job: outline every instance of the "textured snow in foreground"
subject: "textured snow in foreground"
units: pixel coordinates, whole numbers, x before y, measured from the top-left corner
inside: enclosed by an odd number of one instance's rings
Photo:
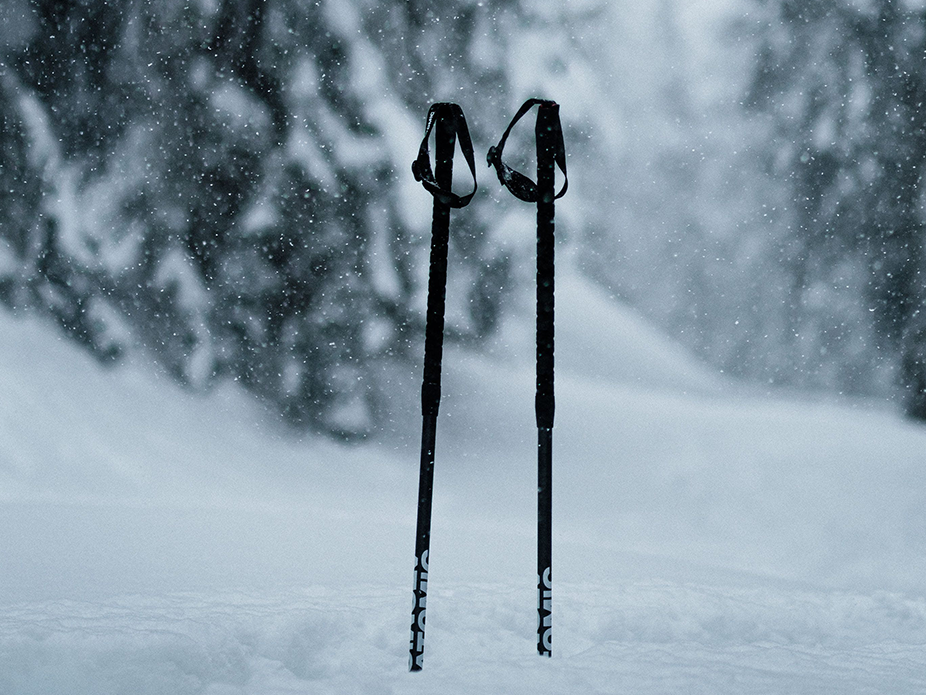
[[[926,604],[889,595],[829,594],[796,590],[726,588],[653,582],[612,587],[566,586],[559,593],[557,637],[564,645],[562,655],[543,661],[533,654],[530,593],[501,584],[480,584],[436,591],[425,672],[409,676],[405,670],[405,650],[396,636],[406,630],[406,592],[380,586],[337,591],[319,588],[289,593],[217,593],[125,598],[96,603],[59,602],[6,608],[1,633],[4,663],[0,687],[7,693],[287,693],[455,693],[459,692],[552,693],[891,693],[922,692],[926,685]]]
[[[417,371],[396,376],[396,399],[407,399],[409,409],[380,444],[351,449],[315,439],[287,441],[252,404],[231,389],[197,400],[132,367],[107,372],[33,322],[0,317],[0,559],[0,692],[56,694],[473,693],[922,693],[926,684],[926,433],[888,412],[748,396],[690,361],[631,314],[613,306],[592,288],[567,275],[558,284],[553,660],[538,659],[534,652],[534,439],[530,319],[509,322],[486,358],[447,350],[438,446],[425,672],[406,674],[417,472]]]

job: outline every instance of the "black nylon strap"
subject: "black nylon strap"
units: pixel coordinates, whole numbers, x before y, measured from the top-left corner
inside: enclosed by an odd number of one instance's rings
[[[547,133],[537,133],[537,139],[551,137],[554,156],[554,161],[563,174],[564,182],[560,191],[555,195],[555,199],[562,198],[568,187],[565,152],[561,123],[559,117],[559,106],[556,102],[532,98],[524,102],[504,132],[497,145],[490,148],[487,155],[487,163],[489,167],[495,167],[500,183],[516,197],[525,202],[538,202],[538,186],[531,179],[510,167],[502,161],[502,154],[508,137],[515,124],[534,106],[538,105],[540,109],[551,109],[551,118],[542,119],[549,122],[551,131]],[[538,126],[541,119],[538,117]]]
[[[412,164],[412,172],[416,181],[420,181],[428,192],[452,208],[462,208],[468,204],[477,190],[474,151],[467,124],[460,106],[454,103],[439,102],[432,105],[428,113],[425,134],[420,146],[417,158]],[[462,197],[440,186],[435,177],[430,164],[429,147],[429,138],[434,125],[438,120],[450,122],[456,135],[462,153],[469,167],[473,181],[473,191]]]

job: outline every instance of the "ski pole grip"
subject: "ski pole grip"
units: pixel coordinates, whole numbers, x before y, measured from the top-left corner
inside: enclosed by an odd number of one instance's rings
[[[460,106],[454,103],[439,102],[433,104],[428,112],[426,130],[416,158],[412,163],[411,170],[416,181],[422,183],[423,187],[440,202],[452,208],[461,208],[467,206],[477,190],[475,159],[473,147],[465,117]],[[473,188],[471,192],[465,195],[459,195],[452,192],[447,184],[442,186],[431,167],[428,142],[432,130],[439,121],[459,143],[460,148],[472,176]]]
[[[544,133],[537,136],[551,140],[554,161],[561,171],[564,179],[562,189],[552,197],[558,199],[564,195],[568,187],[568,176],[566,170],[565,151],[559,114],[559,105],[554,101],[532,98],[524,102],[504,132],[497,145],[490,146],[486,159],[488,166],[495,168],[497,176],[502,186],[520,200],[531,203],[539,202],[538,183],[507,165],[502,159],[504,148],[512,128],[533,106],[538,105],[538,126],[542,126]]]

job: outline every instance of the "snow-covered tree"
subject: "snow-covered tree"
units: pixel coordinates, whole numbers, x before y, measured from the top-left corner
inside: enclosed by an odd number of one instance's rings
[[[751,89],[751,105],[774,118],[776,136],[769,141],[770,172],[789,181],[794,202],[790,211],[791,231],[783,251],[793,278],[793,308],[798,321],[815,333],[813,342],[822,349],[848,344],[861,369],[873,373],[880,362],[899,364],[899,379],[910,415],[926,419],[926,364],[923,360],[924,314],[922,176],[926,153],[926,76],[926,10],[920,5],[893,0],[852,1],[846,0],[767,0],[760,3],[764,14],[763,43]],[[831,312],[838,306],[846,307],[840,321],[807,326],[807,314]]]
[[[428,104],[479,84],[483,95],[497,97],[507,90],[505,76],[483,49],[502,49],[507,35],[496,30],[518,11],[516,3],[486,4],[462,0],[435,5],[359,0],[262,0],[105,2],[101,0],[34,0],[22,3],[27,39],[7,44],[2,60],[2,174],[5,181],[0,229],[12,260],[0,269],[6,303],[45,310],[98,355],[109,357],[142,346],[182,382],[198,387],[231,377],[277,406],[293,423],[347,436],[368,432],[382,413],[382,390],[390,362],[418,357],[408,338],[421,328],[429,214],[407,182]],[[467,295],[456,307],[452,334],[477,339],[493,329],[508,266],[506,253],[489,245],[486,217],[477,206],[461,213],[454,247]]]

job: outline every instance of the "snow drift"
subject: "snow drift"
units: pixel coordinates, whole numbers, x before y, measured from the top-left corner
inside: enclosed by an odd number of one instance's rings
[[[30,319],[3,316],[0,334],[0,523],[0,691],[9,693],[536,692],[885,692],[920,692],[926,684],[925,657],[926,434],[887,411],[749,395],[692,361],[638,318],[568,274],[558,282],[557,423],[554,439],[554,659],[548,663],[533,656],[534,438],[530,316],[512,316],[485,356],[448,349],[437,455],[426,671],[417,678],[405,674],[417,475],[417,372],[396,375],[396,394],[410,394],[407,415],[376,443],[350,448],[319,439],[288,440],[260,409],[230,386],[199,399],[131,366],[110,372]]]

